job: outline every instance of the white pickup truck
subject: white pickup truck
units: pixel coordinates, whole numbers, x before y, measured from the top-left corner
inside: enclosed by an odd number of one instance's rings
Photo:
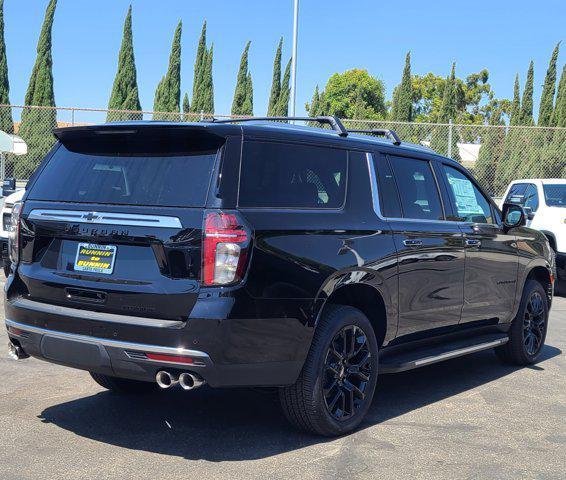
[[[547,237],[551,246],[556,254],[556,263],[558,276],[562,284],[566,283],[566,179],[525,179],[511,182],[503,197],[503,203],[508,202],[522,205],[528,211],[528,220],[527,225],[544,233]]]

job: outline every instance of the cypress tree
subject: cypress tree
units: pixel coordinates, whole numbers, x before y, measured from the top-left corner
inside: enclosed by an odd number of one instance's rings
[[[271,91],[269,100],[267,116],[276,116],[276,107],[279,100],[280,95],[281,91],[281,61],[282,55],[283,37],[281,37],[276,52],[273,69],[273,77]]]
[[[306,105],[306,109],[308,112],[310,117],[315,117],[319,115],[320,105],[320,97],[319,88],[317,84],[312,98],[311,103]]]
[[[283,78],[282,82],[280,95],[276,107],[275,116],[286,117],[288,116],[288,108],[290,93],[290,81],[291,59],[290,59],[287,64]]]
[[[249,50],[251,42],[248,40],[241,57],[240,67],[239,68],[233,101],[231,112],[232,115],[248,115],[249,113],[245,112],[244,105],[246,101],[248,93],[248,89],[247,84],[249,75],[248,66],[248,60]]]
[[[558,91],[556,99],[556,103],[555,108],[553,114],[553,125],[560,127],[566,127],[566,65],[564,65],[558,87]]]
[[[448,123],[450,120],[455,121],[457,114],[457,86],[455,74],[455,63],[453,63],[450,75],[446,78],[442,101],[438,119],[440,123]],[[449,127],[443,126],[434,131],[431,141],[431,147],[436,151],[443,155],[448,155]],[[456,129],[452,126],[452,134],[451,157],[456,160],[459,160],[459,151],[457,146],[458,136]]]
[[[497,108],[491,114],[489,122],[490,127],[482,137],[482,142],[479,153],[479,156],[474,169],[474,174],[479,181],[489,193],[495,193],[497,186],[497,178],[496,171],[503,153],[505,132],[503,128],[496,127],[503,125],[502,114],[501,109]]]
[[[411,72],[410,61],[410,51],[406,55],[405,66],[403,72],[401,83],[395,90],[392,106],[391,116],[393,121],[407,122],[411,122],[413,118],[413,114],[412,110],[413,106],[413,98]]]
[[[552,54],[546,74],[541,99],[539,110],[538,126],[551,126],[552,119],[554,98],[556,85],[556,66],[559,52],[560,42],[558,42]]]
[[[167,73],[162,79],[159,84],[156,91],[153,108],[154,112],[173,112],[177,113],[180,111],[181,81],[181,49],[182,21],[180,21],[175,31],[172,46]],[[154,120],[178,120],[180,115],[165,115],[157,113],[153,117]]]
[[[204,109],[204,93],[201,85],[205,74],[208,51],[207,53],[206,38],[207,23],[205,19],[203,24],[198,46],[197,51],[194,69],[193,90],[191,109],[192,111],[197,113]]]
[[[243,106],[243,115],[253,116],[253,82],[251,73],[248,73],[246,84],[246,95],[245,100]]]
[[[183,119],[185,121],[189,121],[189,117],[188,115],[190,111],[190,106],[189,97],[187,92],[185,92],[183,99],[182,105]]]
[[[10,86],[9,88],[8,67],[4,31],[4,0],[0,0],[0,104],[10,105],[9,94]],[[0,130],[10,134],[13,133],[13,122],[11,109],[8,107],[2,107],[0,110]]]
[[[213,57],[214,45],[212,44],[205,57],[205,66],[201,86],[203,98],[202,99],[202,109],[205,113],[212,114],[214,113],[214,97],[213,74]]]
[[[37,47],[37,57],[31,75],[28,88],[25,97],[25,105],[44,106],[55,107],[52,68],[52,30],[57,0],[50,0],[46,12]],[[44,110],[36,109],[25,109],[22,113],[19,135],[25,140],[28,146],[28,154],[18,160],[22,169],[18,173],[24,178],[30,175],[55,142],[52,132],[57,123],[55,109]]]
[[[137,81],[137,76],[133,45],[132,22],[132,8],[130,4],[124,25],[123,38],[118,59],[118,68],[113,87],[108,107],[108,109],[137,111],[141,111]],[[107,121],[139,120],[143,117],[141,113],[130,113],[108,112]]]
[[[514,88],[514,93],[512,105],[510,115],[510,126],[518,125],[520,121],[520,90],[519,77],[516,73]]]
[[[525,125],[529,126],[533,125],[533,95],[534,73],[534,64],[531,60],[529,67],[526,80],[525,87],[522,98],[521,102],[520,125]]]

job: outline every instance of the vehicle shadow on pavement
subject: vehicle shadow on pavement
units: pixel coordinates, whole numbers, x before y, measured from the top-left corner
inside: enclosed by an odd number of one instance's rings
[[[140,396],[119,396],[107,391],[47,408],[39,415],[43,422],[52,424],[86,438],[120,447],[182,457],[193,460],[202,459],[215,462],[259,459],[299,449],[330,440],[298,432],[288,425],[280,409],[275,392],[250,389],[213,389],[205,387],[190,393],[179,389]],[[361,430],[509,375],[520,368],[501,365],[492,353],[487,351],[412,371],[380,377],[374,402]],[[562,353],[558,348],[546,345],[541,359],[534,368],[543,371],[545,361]]]

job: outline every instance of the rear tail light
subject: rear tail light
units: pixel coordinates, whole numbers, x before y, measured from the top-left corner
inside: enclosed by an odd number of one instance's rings
[[[20,222],[21,212],[23,208],[23,202],[15,202],[12,209],[9,233],[8,234],[8,248],[10,260],[14,266],[18,263],[19,259],[20,239]]]
[[[235,213],[217,212],[205,212],[203,251],[203,285],[228,285],[241,281],[244,274],[250,237],[249,231]]]

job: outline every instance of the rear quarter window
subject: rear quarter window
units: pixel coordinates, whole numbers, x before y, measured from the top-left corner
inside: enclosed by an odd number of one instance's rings
[[[347,177],[348,155],[345,150],[313,146],[277,143],[248,141],[244,145],[240,174],[239,207],[278,208],[305,208],[309,209],[324,208],[342,208],[345,198]]]

